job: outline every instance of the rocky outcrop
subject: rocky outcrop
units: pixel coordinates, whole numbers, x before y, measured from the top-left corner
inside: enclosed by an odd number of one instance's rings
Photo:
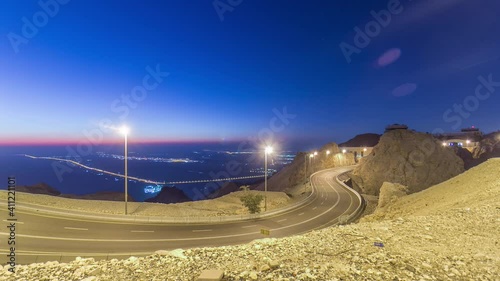
[[[449,148],[453,149],[457,156],[459,156],[463,161],[465,170],[467,170],[479,164],[479,160],[478,162],[477,159],[474,159],[472,153],[468,150],[464,148],[458,146],[454,146]]]
[[[496,157],[500,157],[500,130],[499,132],[495,132],[484,136],[480,143],[478,147],[473,150],[472,155],[474,159],[478,159],[478,164],[483,162],[491,158]]]
[[[60,191],[52,187],[47,184],[42,182],[34,185],[26,186],[17,186],[16,189],[17,192],[22,192],[36,194],[42,194],[56,196],[60,195],[61,193]]]
[[[355,165],[354,155],[351,153],[343,153],[336,143],[329,143],[317,151],[317,155],[312,158],[310,156],[310,152],[301,152],[297,154],[292,163],[283,168],[283,169],[268,179],[268,191],[284,191],[299,184],[303,184],[312,173],[325,169],[341,166]],[[264,183],[260,183],[260,184],[253,186],[251,189],[264,190]]]
[[[163,203],[168,204],[175,203],[179,203],[191,201],[191,200],[182,190],[175,188],[177,187],[164,186],[160,192],[155,196],[151,198],[145,200],[145,202],[158,203]]]
[[[357,135],[353,138],[343,143],[339,144],[340,147],[373,147],[377,145],[380,139],[381,135],[372,133],[365,133],[367,134],[363,134]]]
[[[381,189],[380,187],[380,193],[377,207],[376,212],[379,212],[383,210],[388,206],[394,202],[399,198],[408,194],[408,187],[405,186],[400,184],[387,182],[383,182]]]
[[[60,197],[62,197],[74,199],[95,200],[114,201],[124,201],[125,193],[121,192],[101,191],[103,192],[98,192],[90,194],[81,195],[67,194],[61,194]],[[129,193],[128,198],[128,202],[136,202],[136,201]]]
[[[363,193],[373,195],[378,195],[383,182],[399,183],[408,187],[408,192],[411,193],[417,192],[444,181],[461,173],[464,171],[464,162],[454,152],[451,148],[443,146],[429,134],[420,133],[406,130],[394,130],[386,133],[381,137],[379,144],[375,146],[371,154],[364,158],[359,165],[353,171],[351,175],[354,188]]]

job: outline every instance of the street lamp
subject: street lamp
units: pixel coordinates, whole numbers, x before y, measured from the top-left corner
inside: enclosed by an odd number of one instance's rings
[[[307,184],[307,153],[304,154],[305,159],[304,164],[305,168],[304,170],[305,174],[304,176],[305,184]]]
[[[265,192],[264,196],[265,204],[265,211],[267,211],[267,179],[268,175],[267,164],[267,155],[272,153],[273,152],[273,148],[269,146],[265,148]]]
[[[129,128],[125,126],[120,127],[120,131],[124,136],[124,171],[125,187],[124,185],[125,191],[125,215],[129,214],[128,213],[127,211],[128,195],[128,140]]]
[[[327,156],[331,153],[330,150],[327,150],[326,153]]]

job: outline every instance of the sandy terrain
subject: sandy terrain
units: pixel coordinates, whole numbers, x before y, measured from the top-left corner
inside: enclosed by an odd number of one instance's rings
[[[247,209],[243,206],[239,198],[245,194],[245,191],[238,191],[213,200],[205,200],[201,201],[172,204],[149,203],[139,202],[129,202],[128,205],[129,214],[139,216],[158,216],[181,217],[200,217],[230,215],[238,215],[248,213]],[[60,209],[67,209],[76,210],[93,213],[118,214],[123,214],[124,210],[124,203],[120,202],[93,200],[70,199],[46,195],[33,194],[16,192],[16,202],[19,203],[25,202]],[[280,208],[297,201],[303,197],[291,198],[282,192],[268,192],[268,210]],[[0,199],[6,199],[7,195],[7,191],[3,190],[0,193]],[[253,193],[265,194],[261,191],[247,191]]]

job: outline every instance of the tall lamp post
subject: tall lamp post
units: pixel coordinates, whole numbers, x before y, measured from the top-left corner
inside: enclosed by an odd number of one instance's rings
[[[127,209],[128,197],[128,140],[129,128],[123,125],[120,129],[121,132],[124,136],[124,176],[125,182],[124,186],[125,190],[125,215],[129,214],[128,213]]]
[[[305,159],[305,163],[304,164],[305,168],[304,171],[305,169],[304,181],[305,179],[305,184],[307,184],[307,151],[304,155]]]
[[[265,192],[264,196],[265,204],[265,211],[267,211],[267,176],[268,178],[267,162],[268,154],[270,154],[273,152],[273,148],[269,146],[265,148]]]

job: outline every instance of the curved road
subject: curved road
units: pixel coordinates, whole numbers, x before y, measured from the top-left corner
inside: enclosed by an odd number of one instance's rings
[[[172,224],[100,221],[90,219],[39,214],[17,208],[16,213],[17,218],[20,223],[16,224],[16,263],[21,264],[51,260],[66,261],[73,260],[76,256],[100,258],[121,258],[133,255],[137,256],[148,255],[159,249],[169,250],[169,249],[240,244],[261,238],[290,236],[337,224],[340,216],[353,214],[361,203],[355,194],[335,181],[337,175],[351,169],[347,167],[342,167],[320,171],[310,177],[315,191],[311,201],[295,209],[271,217],[235,222],[227,222],[212,224]],[[0,215],[4,223],[0,229],[1,244],[0,257],[1,265],[6,263],[7,235],[7,207],[2,203]],[[270,230],[270,236],[261,235],[261,229]]]

